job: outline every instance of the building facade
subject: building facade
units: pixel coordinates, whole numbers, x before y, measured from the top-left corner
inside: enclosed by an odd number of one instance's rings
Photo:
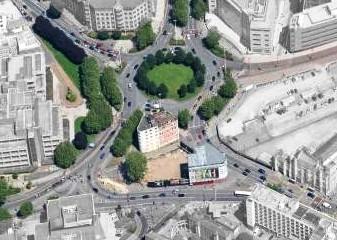
[[[57,144],[63,140],[63,129],[59,107],[53,104],[51,100],[46,100],[46,74],[45,55],[39,42],[33,34],[18,10],[9,0],[0,1],[0,16],[2,20],[0,40],[0,171],[3,172],[25,171],[41,165],[46,161],[52,160],[54,150]]]
[[[240,37],[240,42],[253,53],[269,55],[274,51],[274,43],[275,27],[277,15],[277,1],[273,0],[220,0],[208,0],[209,10],[215,14]]]
[[[290,51],[294,52],[303,50],[308,49],[336,41],[337,35],[337,0],[332,0],[331,2],[324,4],[305,9],[301,12],[293,15],[290,21],[289,29],[290,33]]]
[[[164,111],[150,114],[143,117],[137,129],[139,147],[141,152],[150,152],[158,149],[162,147],[173,143],[179,141],[179,134],[178,121],[176,117],[169,113]]]
[[[275,235],[289,239],[309,240],[330,239],[335,239],[337,236],[336,220],[315,210],[303,205],[297,200],[288,197],[259,184],[257,185],[252,194],[246,201],[246,207],[247,225],[253,228],[256,226],[264,228],[274,233]]]
[[[195,148],[194,153],[188,154],[188,164],[189,178],[190,184],[198,184],[214,182],[223,180],[227,177],[228,173],[227,166],[227,160],[225,154],[220,152],[214,147],[207,143],[205,145],[199,146]]]
[[[97,0],[93,1],[85,0],[52,0],[53,6],[60,11],[64,9],[68,10],[82,24],[95,31],[112,31],[116,30],[121,31],[133,31],[137,29],[141,23],[150,19],[155,15],[156,3],[157,0],[132,0],[128,1],[112,0]]]

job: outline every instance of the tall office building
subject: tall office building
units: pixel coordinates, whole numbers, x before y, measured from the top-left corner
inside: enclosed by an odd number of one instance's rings
[[[337,224],[336,220],[302,204],[297,200],[288,197],[259,184],[257,185],[252,194],[246,201],[246,209],[247,225],[251,227],[257,226],[268,230],[279,236],[289,239],[308,240],[321,240],[323,239],[332,240],[337,238]]]
[[[301,12],[293,15],[290,21],[289,29],[290,31],[290,51],[294,52],[303,50],[308,49],[336,41],[337,37],[337,0],[333,0],[329,3],[320,5],[305,9]]]
[[[53,152],[57,144],[63,140],[63,132],[60,109],[51,102],[46,100],[46,82],[45,75],[46,71],[45,56],[39,42],[29,28],[25,20],[17,9],[10,0],[1,0],[0,5],[0,115],[0,172],[26,171],[34,167],[38,167],[46,161],[53,159]]]
[[[124,31],[133,31],[138,28],[140,24],[155,15],[156,3],[157,0],[130,0],[128,1],[116,0],[52,0],[52,5],[56,7],[59,11],[66,9],[82,24],[95,31],[100,31],[104,30],[109,31],[117,30]]]

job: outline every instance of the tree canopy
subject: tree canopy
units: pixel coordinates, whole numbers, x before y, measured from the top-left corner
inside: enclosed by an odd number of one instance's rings
[[[32,214],[33,212],[33,206],[31,202],[25,202],[21,204],[20,207],[18,214],[21,217],[26,217]]]
[[[0,179],[0,205],[3,205],[5,203],[6,199],[6,197],[17,193],[21,191],[20,190],[19,188],[15,188],[8,184],[6,180],[4,179]]]
[[[155,39],[155,34],[153,31],[152,27],[151,22],[147,22],[147,23],[139,27],[136,32],[136,45],[138,50],[141,50],[145,48],[153,43]]]
[[[121,110],[122,103],[123,101],[123,97],[121,92],[117,84],[115,74],[115,70],[110,67],[106,67],[103,71],[101,78],[100,77],[101,89],[102,93],[111,106],[113,106],[117,111]]]
[[[198,115],[199,113],[200,117],[206,120],[207,120],[211,119],[214,115],[218,115],[221,112],[225,105],[225,101],[219,96],[215,96],[211,98],[202,103],[198,110]]]
[[[87,148],[88,144],[87,136],[84,132],[80,131],[75,134],[75,137],[73,141],[73,145],[76,146],[74,147],[80,150],[83,150]]]
[[[235,81],[233,80],[235,79],[230,78],[222,85],[218,91],[218,94],[223,98],[233,98],[236,94],[237,90],[237,86]]]
[[[191,13],[192,17],[199,20],[203,19],[207,10],[207,2],[204,1],[206,0],[191,0],[190,4],[191,8]]]
[[[186,26],[188,21],[189,13],[189,9],[188,0],[173,0],[173,4],[172,19],[177,21],[176,22],[177,26],[182,27]]]
[[[137,182],[141,181],[144,177],[147,170],[147,160],[145,156],[142,153],[138,152],[132,152],[128,154],[127,153],[125,164],[125,166],[127,173],[128,180],[132,182]]]
[[[224,49],[220,46],[219,42],[220,38],[220,34],[215,30],[211,30],[210,32],[209,30],[207,37],[203,39],[203,43],[206,48],[208,49],[214,54],[219,57],[224,57],[225,53]]]
[[[9,209],[3,208],[1,206],[0,211],[0,221],[2,221],[10,219],[12,217],[8,210]]]
[[[63,169],[68,168],[73,164],[75,163],[76,159],[76,150],[72,144],[67,141],[61,143],[55,148],[54,155],[54,162],[58,167],[63,168]]]
[[[191,117],[190,113],[188,109],[184,109],[184,110],[179,111],[178,116],[178,124],[180,128],[186,129],[188,128],[189,120],[190,122],[192,115]]]

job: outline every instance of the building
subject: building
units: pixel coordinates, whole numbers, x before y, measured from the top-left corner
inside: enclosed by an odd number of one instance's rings
[[[188,154],[188,164],[189,178],[190,184],[199,184],[220,181],[226,178],[228,173],[227,168],[227,160],[225,154],[220,152],[214,147],[208,143],[204,144],[204,145],[196,147],[194,153]]]
[[[336,220],[313,209],[301,204],[298,200],[290,198],[259,184],[257,185],[252,194],[246,201],[246,209],[247,225],[253,228],[256,226],[264,228],[272,232],[276,235],[290,239],[308,240],[333,239],[337,238],[337,224]]]
[[[158,149],[162,147],[173,143],[179,141],[179,133],[178,122],[177,118],[168,112],[164,111],[159,111],[161,112],[152,113],[144,116],[138,126],[137,131],[139,147],[141,152],[150,152]]]
[[[210,12],[212,12],[225,22],[240,38],[241,43],[253,53],[262,54],[266,54],[268,55],[272,53],[274,49],[274,41],[275,31],[276,19],[278,15],[277,11],[278,5],[278,0],[208,0]]]
[[[290,21],[289,29],[290,31],[290,51],[293,52],[309,49],[315,47],[335,41],[337,37],[337,0],[332,0],[331,2],[324,4],[305,9],[301,12],[293,15]]]
[[[32,32],[16,7],[8,0],[0,1],[0,18],[2,22],[0,25],[0,172],[26,171],[37,167],[53,158],[53,152],[55,148],[63,139],[63,129],[60,109],[49,100],[46,100],[46,81],[45,76],[46,72],[45,55],[39,42]]]
[[[156,3],[157,0],[131,0],[127,1],[121,0],[96,0],[92,1],[86,0],[52,0],[52,5],[60,11],[67,10],[74,15],[75,18],[82,24],[95,31],[112,31],[116,30],[121,31],[133,31],[137,29],[141,23],[150,19],[155,15]]]

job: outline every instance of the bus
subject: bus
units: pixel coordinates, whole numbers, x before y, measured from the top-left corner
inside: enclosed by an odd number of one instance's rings
[[[234,191],[234,195],[238,197],[241,196],[251,196],[251,192],[247,191]]]

